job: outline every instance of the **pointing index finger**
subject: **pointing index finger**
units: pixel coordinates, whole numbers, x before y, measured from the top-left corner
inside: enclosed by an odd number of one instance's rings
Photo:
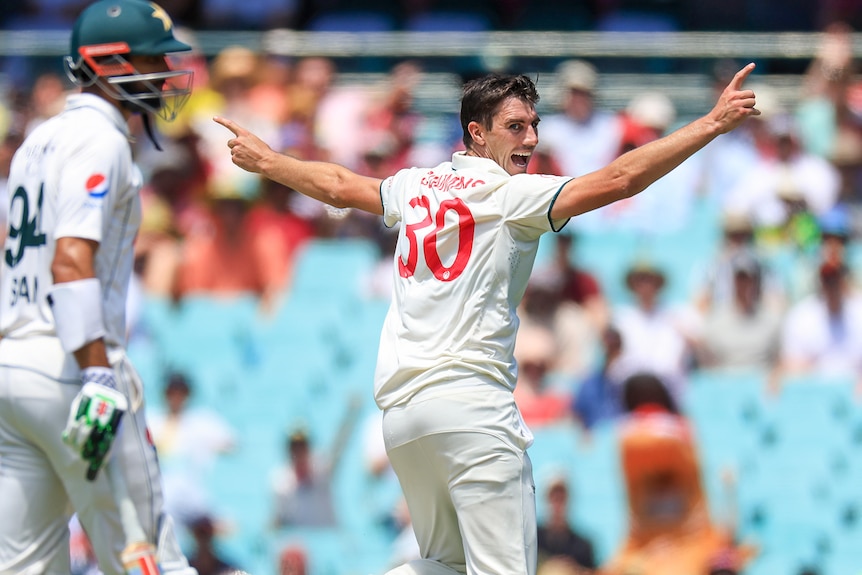
[[[216,116],[212,118],[215,122],[223,126],[232,132],[235,136],[239,136],[246,132],[245,130],[233,121],[222,117]]]
[[[740,90],[745,80],[755,68],[755,63],[750,63],[736,73],[730,83],[730,88],[734,90]]]

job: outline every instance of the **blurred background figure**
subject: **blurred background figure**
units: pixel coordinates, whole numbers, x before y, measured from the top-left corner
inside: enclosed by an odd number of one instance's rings
[[[766,264],[765,255],[755,241],[754,226],[749,215],[741,212],[725,211],[721,216],[721,235],[715,254],[695,270],[693,274],[692,302],[695,309],[702,314],[707,314],[716,308],[729,305],[735,298],[735,272],[732,263],[739,254],[749,254],[761,263],[760,295],[766,305],[774,309],[782,309],[786,304],[785,288],[781,280]]]
[[[307,433],[301,429],[296,429],[289,436],[286,443],[288,461],[273,471],[271,478],[271,486],[273,498],[272,520],[275,527],[333,527],[337,525],[332,490],[333,462],[329,461],[318,453],[314,453]]]
[[[289,280],[288,273],[293,252],[285,239],[284,230],[277,225],[267,225],[257,216],[252,220],[251,212],[253,203],[260,193],[261,181],[256,175],[236,173],[230,178],[215,179],[210,182],[207,207],[200,220],[186,235],[174,289],[176,299],[195,294],[204,294],[224,298],[253,294],[259,298],[261,310],[268,313],[274,309]]]
[[[514,398],[522,417],[529,427],[538,427],[565,422],[569,416],[568,404],[569,400],[568,394],[552,386],[551,377],[552,366],[560,353],[552,332],[543,325],[522,326],[515,344],[515,358],[518,364],[518,375],[514,394]]]
[[[593,545],[591,541],[572,526],[569,518],[571,514],[571,504],[569,483],[566,477],[561,475],[556,475],[547,482],[544,491],[547,510],[547,517],[538,526],[538,541],[539,569],[545,563],[551,560],[563,560],[571,562],[572,566],[584,572],[592,572],[597,567]]]
[[[166,506],[179,521],[187,522],[195,518],[209,513],[212,503],[206,480],[212,470],[217,458],[237,449],[238,433],[220,414],[202,404],[196,404],[192,399],[195,388],[185,374],[175,371],[169,375],[163,389],[165,409],[152,409],[148,414],[148,424],[162,469]]]
[[[698,364],[700,368],[770,370],[778,364],[783,313],[764,304],[763,297],[763,273],[761,263],[753,253],[742,251],[734,255],[730,261],[733,278],[733,291],[731,301],[713,307],[706,316],[703,327],[702,338],[696,345]]]
[[[711,519],[701,476],[701,465],[692,430],[662,381],[651,374],[636,374],[625,381],[624,402],[627,415],[620,429],[619,448],[628,501],[628,535],[619,549],[601,568],[601,572],[610,575],[661,573],[707,573],[717,557],[729,552],[735,555],[735,572],[741,570],[751,551],[745,548],[736,548],[734,533],[726,526],[716,525]]]
[[[307,554],[302,548],[294,545],[290,545],[281,550],[278,559],[278,575],[307,575]]]
[[[800,146],[797,123],[791,115],[784,113],[773,117],[767,123],[766,138],[759,148],[759,154],[738,180],[735,187],[728,192],[726,209],[745,213],[752,219],[759,241],[768,246],[780,245],[784,241],[791,241],[806,247],[810,239],[811,230],[805,229],[806,222],[825,213],[834,206],[838,199],[840,181],[837,169],[825,159],[807,152]]]
[[[218,527],[212,517],[203,515],[192,520],[188,526],[194,540],[194,550],[189,559],[190,565],[197,570],[199,575],[234,575],[238,568],[228,559],[224,557],[222,553],[217,547],[216,542]]]
[[[800,374],[816,374],[825,378],[852,379],[862,383],[862,297],[851,285],[848,268],[844,264],[824,262],[819,269],[820,288],[818,292],[803,299],[789,309],[782,333],[781,348],[781,362],[782,372],[787,375]]]
[[[795,114],[798,121],[801,142],[807,151],[830,161],[838,169],[841,179],[839,200],[857,204],[862,200],[862,82],[858,78],[858,64],[853,56],[853,30],[846,21],[834,20],[825,27],[820,44],[805,73],[803,90]]]
[[[620,333],[625,344],[623,350],[623,360],[630,369],[656,374],[668,383],[674,395],[682,394],[692,360],[691,335],[685,327],[691,320],[664,302],[661,297],[666,281],[665,273],[655,264],[647,260],[634,261],[626,274],[625,283],[633,298],[632,302],[617,306],[613,320]]]
[[[577,420],[587,431],[603,423],[615,421],[623,412],[622,398],[623,382],[632,370],[622,361],[624,344],[621,333],[614,326],[608,326],[602,334],[602,356],[598,365],[592,373],[582,380],[577,382],[571,407],[573,413]]]
[[[518,310],[522,327],[529,329],[533,327],[541,328],[552,336],[555,348],[554,356],[549,359],[548,370],[554,380],[584,376],[595,362],[598,345],[599,323],[607,321],[607,310],[595,279],[585,272],[581,272],[572,266],[564,267],[556,263],[550,263],[533,272]],[[530,335],[518,337],[526,340]]]
[[[558,101],[558,111],[542,119],[542,138],[563,171],[564,175],[579,176],[593,171],[605,165],[615,158],[620,146],[622,128],[616,115],[597,106],[595,102],[595,94],[599,81],[599,73],[594,65],[584,60],[569,60],[561,63],[556,70]]]

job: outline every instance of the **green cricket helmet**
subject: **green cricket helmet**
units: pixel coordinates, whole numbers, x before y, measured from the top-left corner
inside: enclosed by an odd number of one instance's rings
[[[153,73],[141,73],[128,61],[127,56],[156,56],[191,50],[191,46],[176,39],[173,33],[173,24],[168,14],[157,4],[143,0],[99,0],[86,8],[77,19],[72,30],[69,55],[65,59],[70,78],[77,84],[83,86],[97,85],[109,96],[124,103],[127,107],[137,112],[152,112],[167,121],[173,120],[188,98],[191,91],[193,72],[189,70],[171,70]]]

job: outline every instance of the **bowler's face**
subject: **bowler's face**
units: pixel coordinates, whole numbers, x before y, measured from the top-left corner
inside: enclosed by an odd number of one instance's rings
[[[492,119],[492,124],[490,130],[482,129],[483,145],[476,146],[476,154],[493,160],[511,175],[526,173],[529,161],[538,142],[538,124],[540,120],[534,108],[530,103],[513,97],[503,102]]]

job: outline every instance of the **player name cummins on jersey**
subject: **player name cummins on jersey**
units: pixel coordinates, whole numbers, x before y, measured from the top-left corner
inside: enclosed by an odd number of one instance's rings
[[[494,380],[514,390],[512,358],[518,321],[515,310],[526,288],[542,233],[560,230],[568,220],[551,221],[550,210],[563,185],[572,178],[529,174],[510,175],[492,160],[456,153],[452,160],[430,169],[408,168],[383,181],[380,189],[386,226],[401,224],[395,255],[393,303],[384,323],[375,379],[375,397],[381,409],[399,405],[417,393],[444,383],[447,390],[476,385],[477,378]],[[445,315],[432,312],[444,300],[451,302]]]
[[[51,269],[55,241],[62,237],[75,237],[97,241],[100,245],[95,258],[95,272],[101,284],[107,345],[123,346],[125,341],[124,310],[133,261],[133,244],[141,219],[139,192],[142,182],[140,170],[134,165],[127,141],[129,136],[124,118],[118,110],[101,98],[86,93],[69,96],[64,112],[40,124],[13,157],[8,183],[9,195],[9,233],[4,246],[0,300],[0,332],[7,340],[54,334],[54,320],[46,295],[53,282]]]

